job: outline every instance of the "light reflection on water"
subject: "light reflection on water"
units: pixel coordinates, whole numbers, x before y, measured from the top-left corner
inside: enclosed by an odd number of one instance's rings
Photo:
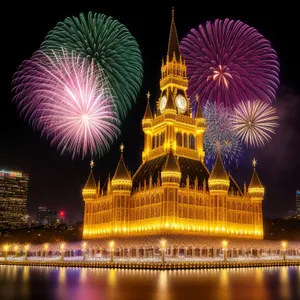
[[[282,267],[243,269],[186,270],[168,271],[140,270],[103,269],[69,268],[63,268],[0,266],[0,299],[49,299],[53,300],[68,299],[106,300],[115,299],[146,299],[173,300],[182,299],[186,300],[195,299],[231,300],[240,299],[244,300],[251,299],[259,300],[288,299],[300,299],[300,267]]]

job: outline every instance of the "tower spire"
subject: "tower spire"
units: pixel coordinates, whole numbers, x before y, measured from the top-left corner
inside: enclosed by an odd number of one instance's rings
[[[124,147],[123,142],[120,146],[120,151],[121,153],[119,162],[113,177],[112,180],[112,187],[113,191],[127,190],[128,192],[131,191],[132,185],[132,181],[131,176],[125,164],[123,156]]]
[[[181,57],[180,52],[178,37],[175,23],[174,16],[174,7],[172,7],[172,18],[170,30],[169,41],[168,46],[168,50],[167,54],[170,62],[173,58],[175,56],[177,62],[179,62]]]
[[[173,153],[172,147],[172,143],[170,146],[170,150],[167,156],[166,162],[163,168],[163,171],[172,172],[180,172],[180,168],[176,159]]]
[[[150,105],[150,97],[151,95],[149,90],[147,94],[146,93],[147,99],[147,103],[145,112],[144,117],[143,119],[146,120],[152,120],[153,118],[153,116]]]
[[[124,148],[123,142],[120,146],[120,151],[121,153],[119,162],[116,170],[112,180],[131,180],[131,178],[130,173],[129,173],[125,164],[123,156],[123,152],[125,147]]]
[[[221,157],[220,143],[218,141],[217,146],[217,155],[215,163],[213,167],[212,172],[210,176],[210,179],[217,179],[217,180],[221,179],[225,179],[227,178],[227,174]]]
[[[248,189],[249,194],[252,200],[257,201],[263,201],[264,197],[264,188],[259,178],[256,170],[257,160],[255,159],[254,158],[252,162],[253,168],[253,172],[252,176]]]
[[[217,144],[218,150],[216,160],[211,173],[208,181],[210,193],[216,195],[223,195],[228,193],[228,191],[230,183],[229,177],[226,172],[224,165],[222,161],[220,150],[220,143]]]
[[[82,193],[84,201],[92,200],[96,197],[97,191],[97,187],[95,179],[92,171],[94,166],[94,162],[93,159],[90,163],[90,173],[85,185],[82,191]]]
[[[93,170],[94,165],[94,161],[92,160],[91,159],[90,166],[90,173],[86,183],[84,189],[91,189],[96,190],[97,187],[96,182],[94,178],[92,170]]]
[[[168,154],[167,155],[166,161],[161,173],[162,181],[163,185],[172,183],[174,185],[179,185],[181,177],[181,171],[176,158],[175,157],[173,153],[172,146],[170,146],[170,150]]]
[[[258,176],[256,169],[257,164],[257,160],[254,158],[252,161],[253,168],[253,172],[251,180],[249,185],[249,189],[258,188],[263,188],[263,186]]]

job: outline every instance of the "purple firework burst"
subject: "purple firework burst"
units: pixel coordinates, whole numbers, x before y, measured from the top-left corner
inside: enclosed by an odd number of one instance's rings
[[[105,76],[99,66],[82,57],[74,52],[70,53],[64,51],[58,55],[54,52],[48,55],[42,51],[37,51],[30,60],[24,61],[14,76],[13,83],[14,102],[16,102],[21,113],[30,123],[44,135],[51,139],[51,143],[56,144],[63,154],[66,150],[74,155],[81,154],[83,158],[87,153],[94,154],[100,154],[109,149],[111,141],[115,139],[119,132],[118,126],[119,121],[111,92]]]
[[[276,52],[271,46],[270,42],[266,39],[255,29],[241,22],[227,19],[223,20],[216,19],[213,23],[207,21],[206,26],[199,25],[198,29],[192,29],[182,41],[180,46],[182,54],[186,61],[187,67],[187,75],[189,79],[188,95],[193,100],[198,93],[203,105],[205,101],[213,100],[222,103],[226,106],[232,106],[240,101],[260,99],[266,102],[272,102],[275,98],[276,93],[279,83],[279,65]]]

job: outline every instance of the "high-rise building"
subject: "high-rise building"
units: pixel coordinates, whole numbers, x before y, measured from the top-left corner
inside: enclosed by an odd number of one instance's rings
[[[19,228],[25,226],[27,222],[26,217],[26,206],[28,190],[28,175],[18,171],[12,171],[0,170],[0,229],[12,229]]]
[[[300,214],[300,190],[297,190],[296,193],[296,209],[299,216]]]
[[[38,225],[51,226],[49,227],[55,226],[55,225],[57,222],[57,211],[53,209],[49,209],[46,207],[38,207],[37,212],[37,223]]]
[[[113,177],[109,176],[104,185],[96,184],[93,174],[92,168],[82,193],[85,204],[83,237],[89,239],[116,236],[152,236],[164,234],[168,234],[174,237],[185,235],[203,235],[263,239],[262,202],[264,198],[264,188],[259,178],[256,168],[256,161],[253,162],[253,174],[249,185],[241,189],[231,174],[226,171],[219,151],[211,173],[205,165],[205,155],[203,147],[203,135],[207,126],[199,105],[194,115],[186,92],[188,85],[185,60],[181,56],[175,23],[173,16],[171,24],[167,55],[161,66],[160,95],[157,104],[157,111],[154,115],[150,106],[150,92],[147,96],[148,101],[142,123],[144,134],[144,150],[142,154],[142,163],[133,176],[128,170],[123,157],[123,144],[121,148],[120,159]]]

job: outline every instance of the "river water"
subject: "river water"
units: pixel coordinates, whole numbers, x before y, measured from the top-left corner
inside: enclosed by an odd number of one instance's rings
[[[90,300],[132,300],[136,299],[151,300],[159,299],[164,300],[191,299],[236,300],[264,300],[291,299],[300,300],[300,267],[285,267],[230,269],[162,271],[106,269],[33,267],[0,266],[0,300],[7,300],[47,299],[56,300],[75,300],[79,299]]]

